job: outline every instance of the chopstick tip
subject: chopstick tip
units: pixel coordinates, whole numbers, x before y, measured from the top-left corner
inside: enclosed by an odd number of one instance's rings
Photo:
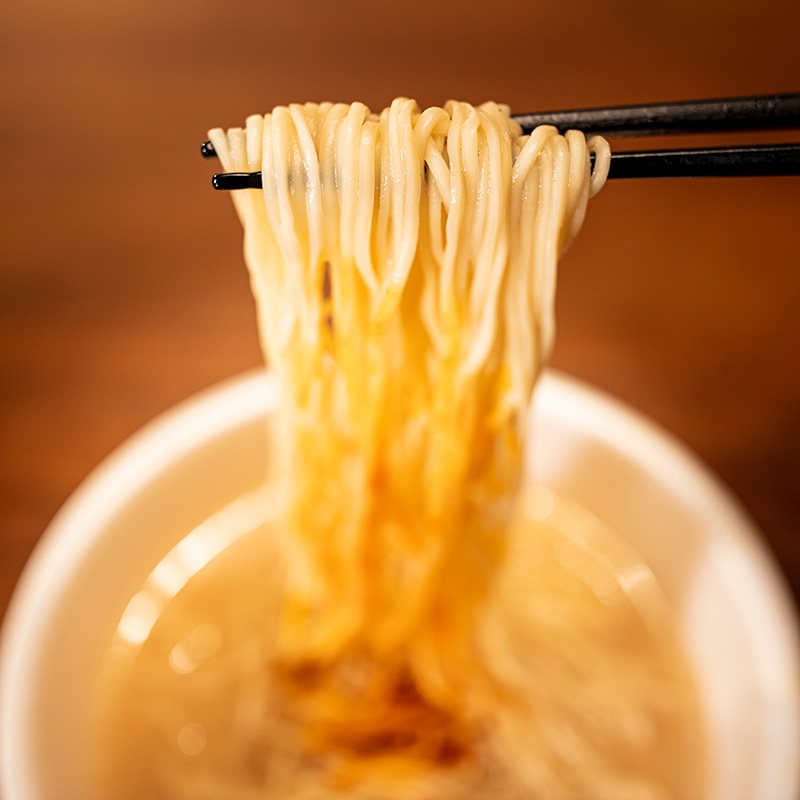
[[[260,172],[253,173],[223,173],[215,174],[212,178],[212,184],[215,189],[221,190],[262,189],[262,176]]]

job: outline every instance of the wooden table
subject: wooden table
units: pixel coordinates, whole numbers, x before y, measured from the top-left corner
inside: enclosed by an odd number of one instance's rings
[[[497,98],[518,111],[797,90],[800,80],[796,58],[800,6],[793,0],[765,0],[761,3],[677,1],[666,10],[644,1],[610,0],[601,18],[594,2],[558,4],[407,1],[401,4],[302,0],[279,4],[175,1],[171,3],[7,0],[0,11],[1,106],[0,393],[0,615],[29,554],[54,513],[92,468],[145,422],[195,391],[259,363],[252,299],[241,259],[241,234],[228,198],[210,189],[212,166],[201,161],[198,148],[209,126],[240,124],[248,114],[296,99],[361,99],[378,109],[400,93],[430,105],[455,97],[475,102]],[[553,365],[623,398],[686,442],[727,483],[758,522],[796,597],[800,595],[800,239],[800,178],[626,182],[609,185],[593,203],[583,235],[563,261],[558,300],[559,335]]]

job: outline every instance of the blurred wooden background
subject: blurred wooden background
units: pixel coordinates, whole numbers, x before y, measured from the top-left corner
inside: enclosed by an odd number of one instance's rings
[[[224,2],[220,0],[5,0],[0,9],[0,148],[0,226],[0,615],[32,548],[55,512],[92,468],[145,422],[197,390],[260,363],[252,302],[241,257],[241,234],[228,197],[210,190],[211,165],[200,160],[199,147],[209,126],[241,124],[246,116],[292,100],[361,100],[378,109],[400,94],[429,105],[449,99],[502,101],[519,111],[800,90],[797,54],[800,6],[795,0],[544,2],[465,0]],[[554,365],[611,392],[650,416],[693,448],[739,496],[763,530],[797,597],[800,585],[800,178],[611,183],[592,204],[583,235],[562,263]]]

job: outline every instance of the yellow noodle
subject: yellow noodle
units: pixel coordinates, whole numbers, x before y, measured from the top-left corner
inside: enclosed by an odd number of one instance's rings
[[[504,553],[504,537],[521,469],[523,418],[536,378],[552,345],[556,262],[579,229],[592,186],[589,150],[582,136],[544,127],[525,137],[505,109],[490,102],[478,108],[457,101],[421,112],[413,101],[400,98],[376,117],[362,104],[282,107],[247,126],[247,137],[263,136],[263,143],[243,142],[239,129],[210,132],[225,170],[262,170],[264,189],[236,202],[247,236],[277,242],[277,250],[246,248],[246,258],[258,292],[265,356],[284,381],[290,501],[287,550],[293,563],[281,644],[287,663],[335,663],[354,654],[379,661],[403,652],[415,680],[447,704],[448,675],[466,668],[470,621]],[[458,585],[458,602],[448,598],[447,575]],[[251,231],[263,227],[262,203],[270,231]],[[599,163],[609,156],[597,146]]]

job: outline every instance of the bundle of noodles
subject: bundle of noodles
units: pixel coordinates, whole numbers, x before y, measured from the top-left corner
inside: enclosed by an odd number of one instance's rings
[[[471,758],[483,715],[497,692],[475,652],[475,619],[503,559],[522,465],[524,420],[534,384],[552,344],[556,263],[582,224],[588,198],[600,188],[608,171],[606,142],[542,126],[526,137],[502,106],[454,103],[420,112],[414,101],[399,99],[378,116],[361,104],[291,105],[247,120],[246,129],[212,130],[209,135],[226,171],[263,171],[263,190],[238,191],[233,197],[245,231],[245,255],[258,304],[263,350],[283,386],[280,466],[287,504],[282,539],[288,567],[284,609],[278,637],[276,671],[293,714],[302,721],[308,751],[335,755],[334,781],[346,786],[383,774],[408,783],[435,764],[458,764]]]

